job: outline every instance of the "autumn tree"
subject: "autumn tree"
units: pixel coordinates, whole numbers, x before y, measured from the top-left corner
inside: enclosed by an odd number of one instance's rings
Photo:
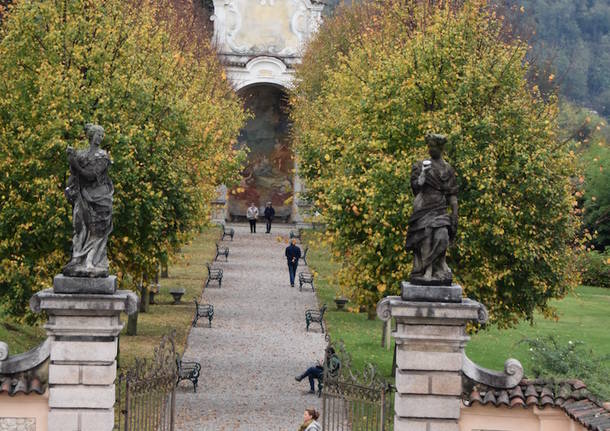
[[[369,3],[367,13],[344,10],[350,18],[342,21],[341,14],[327,21],[309,46],[292,99],[294,126],[300,173],[307,185],[306,197],[328,222],[328,241],[342,265],[336,280],[361,305],[371,309],[382,296],[399,293],[399,282],[408,278],[411,268],[411,257],[403,250],[413,198],[408,184],[413,163],[427,156],[424,139],[427,132],[445,133],[449,138],[446,158],[458,173],[460,209],[459,232],[448,257],[456,280],[464,287],[465,293],[489,306],[491,320],[505,326],[524,318],[531,319],[536,308],[550,315],[549,299],[564,296],[579,282],[574,259],[578,220],[573,211],[575,203],[570,179],[575,173],[574,155],[565,143],[557,138],[557,105],[555,97],[542,98],[538,89],[527,84],[526,42],[507,36],[504,25],[485,0],[462,2],[395,0]],[[360,24],[359,33],[344,24],[353,18]],[[336,34],[349,40],[334,39]]]
[[[172,254],[197,229],[208,219],[209,205],[218,184],[232,181],[238,174],[243,155],[233,150],[233,143],[244,120],[242,108],[227,82],[213,49],[203,38],[189,38],[189,22],[167,2],[154,0],[119,1],[43,0],[37,2],[17,1],[9,8],[0,31],[0,226],[0,295],[3,312],[22,317],[31,294],[51,285],[52,278],[69,259],[71,233],[71,209],[63,193],[68,174],[65,150],[68,145],[85,146],[83,124],[90,122],[102,124],[107,133],[103,145],[114,162],[109,173],[115,185],[114,228],[109,245],[110,270],[137,283],[151,279],[160,259]]]

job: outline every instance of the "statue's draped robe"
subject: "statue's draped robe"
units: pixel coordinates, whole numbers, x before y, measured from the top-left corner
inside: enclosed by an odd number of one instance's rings
[[[99,149],[94,152],[86,151],[79,151],[76,160],[85,175],[72,172],[68,186],[69,199],[73,202],[73,220],[74,230],[72,259],[67,268],[79,271],[84,269],[87,261],[98,270],[108,270],[108,264],[106,252],[106,245],[108,236],[112,230],[112,201],[114,189],[107,171],[111,162],[107,154],[104,150]]]
[[[444,255],[449,241],[435,237],[435,232],[441,228],[445,228],[450,237],[454,234],[450,216],[448,212],[449,199],[452,195],[457,195],[458,189],[456,177],[454,169],[443,160],[433,160],[426,174],[426,180],[423,186],[418,185],[418,179],[423,169],[423,161],[418,162],[413,166],[411,176],[411,186],[415,197],[413,207],[413,213],[409,220],[406,244],[406,248],[415,252],[416,257],[414,264],[412,275],[422,275],[426,268]],[[422,249],[422,242],[427,238],[432,238],[432,246],[427,254]]]

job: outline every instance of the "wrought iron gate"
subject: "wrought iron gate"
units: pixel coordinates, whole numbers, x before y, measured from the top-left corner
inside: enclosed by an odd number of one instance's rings
[[[329,343],[326,351],[322,395],[323,400],[322,415],[322,423],[324,431],[393,431],[394,409],[394,389],[390,383],[380,375],[375,366],[368,364],[362,372],[355,372],[351,367],[351,358],[345,350],[343,343]],[[333,365],[333,354],[334,360],[337,365]]]
[[[159,346],[155,350],[153,360],[137,359],[133,367],[120,374],[117,384],[117,409],[115,417],[115,430],[122,431],[173,431],[175,419],[175,392],[177,377],[177,368],[174,338],[174,332],[163,337]]]

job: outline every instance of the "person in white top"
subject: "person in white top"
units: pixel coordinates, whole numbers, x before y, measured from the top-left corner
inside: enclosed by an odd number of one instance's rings
[[[321,431],[322,427],[317,421],[319,414],[314,408],[309,408],[305,410],[303,417],[304,423],[300,426],[299,431]]]
[[[250,224],[250,229],[251,233],[256,233],[256,221],[258,217],[259,213],[258,208],[254,205],[253,201],[247,210],[247,212],[246,216]]]

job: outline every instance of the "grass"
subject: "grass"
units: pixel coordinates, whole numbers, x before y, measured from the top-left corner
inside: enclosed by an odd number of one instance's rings
[[[34,326],[30,326],[25,324],[21,324],[8,320],[0,322],[0,340],[8,344],[9,348],[9,354],[12,355],[22,353],[31,349],[43,342],[46,337],[46,333],[42,327]]]
[[[126,336],[127,316],[122,316],[125,326],[120,338],[120,367],[124,369],[135,362],[135,358],[152,357],[154,348],[158,346],[162,337],[172,331],[176,331],[175,342],[177,351],[183,353],[194,312],[193,298],[200,299],[203,283],[207,278],[207,271],[205,263],[211,261],[215,255],[215,243],[220,237],[220,227],[205,228],[188,246],[183,247],[182,252],[178,254],[176,261],[169,268],[169,278],[160,278],[160,292],[155,297],[155,305],[150,305],[149,312],[138,314],[137,336]],[[173,305],[173,297],[169,294],[170,289],[178,289],[185,288],[181,304]]]
[[[523,321],[516,327],[509,330],[501,330],[492,326],[475,335],[467,347],[467,352],[470,358],[481,365],[489,368],[502,369],[504,361],[509,357],[514,357],[522,362],[526,371],[531,367],[531,359],[526,346],[518,343],[524,338],[535,338],[553,334],[562,344],[566,344],[570,341],[580,340],[598,356],[610,355],[610,289],[582,286],[572,294],[561,300],[556,300],[551,303],[558,309],[559,321],[547,320],[537,314],[533,325]]]
[[[563,342],[580,340],[597,356],[610,355],[610,289],[583,286],[564,299],[552,301],[552,305],[558,309],[559,321],[546,320],[537,313],[533,326],[525,321],[513,329],[503,330],[491,326],[474,335],[468,345],[466,350],[470,358],[481,366],[502,371],[504,361],[510,357],[520,360],[524,366],[526,375],[531,368],[531,359],[526,346],[518,343],[522,338],[534,338],[552,334]],[[381,347],[382,322],[378,320],[372,321],[367,320],[366,313],[336,312],[333,300],[337,294],[336,288],[332,285],[331,278],[338,265],[331,257],[329,250],[322,245],[314,232],[307,231],[304,236],[304,240],[310,247],[308,258],[311,267],[317,274],[316,282],[319,301],[330,305],[326,315],[327,326],[333,340],[342,339],[351,355],[355,366],[361,367],[368,362],[375,363],[386,376],[390,375],[393,356],[393,348],[388,351]]]
[[[329,249],[322,247],[317,239],[317,234],[306,230],[302,240],[310,247],[307,258],[310,267],[317,273],[315,282],[319,304],[327,303],[328,308],[325,314],[326,326],[333,341],[342,340],[351,356],[353,365],[357,369],[362,369],[366,363],[372,363],[376,365],[384,376],[390,377],[392,373],[393,345],[388,349],[381,347],[381,338],[384,324],[378,319],[369,321],[366,313],[356,313],[337,310],[334,301],[337,294],[336,290],[332,283],[332,275],[337,267],[337,263],[333,262]]]

